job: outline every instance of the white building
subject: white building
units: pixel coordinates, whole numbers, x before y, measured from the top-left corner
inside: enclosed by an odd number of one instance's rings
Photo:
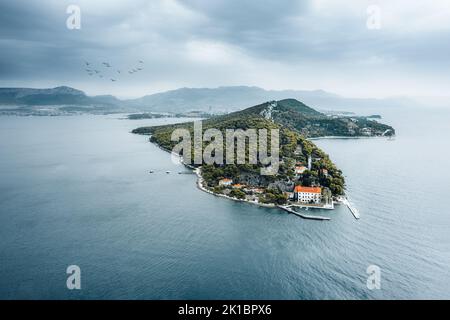
[[[296,186],[294,190],[294,193],[296,198],[298,202],[307,203],[320,203],[322,198],[322,191],[321,187],[310,187]]]
[[[304,166],[296,166],[295,169],[295,174],[298,175],[303,174],[308,168]]]
[[[219,186],[230,186],[233,182],[233,180],[231,179],[225,178],[220,180],[219,181]]]

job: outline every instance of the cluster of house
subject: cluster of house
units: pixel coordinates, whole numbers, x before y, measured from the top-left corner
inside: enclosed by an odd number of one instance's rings
[[[312,203],[319,204],[322,200],[322,187],[313,187],[295,186],[293,192],[286,192],[288,199],[304,203]],[[246,192],[250,192],[262,194],[265,190],[261,188],[249,187],[242,184],[233,184],[233,179],[224,178],[219,181],[219,186],[231,187],[232,188],[241,189]]]
[[[323,201],[328,202],[329,198],[327,195],[327,190],[323,191],[322,187],[319,186],[307,187],[299,185],[295,186],[294,184],[291,186],[287,187],[285,191],[290,190],[292,191],[288,192],[283,192],[290,201],[295,201],[303,203],[311,203],[318,204]],[[240,189],[248,194],[249,193],[255,195],[264,193],[265,189],[256,187],[247,186],[239,183],[233,184],[233,180],[228,178],[224,178],[219,181],[219,186],[227,187],[228,193],[230,190],[229,188],[236,189]],[[301,162],[297,162],[294,168],[295,174],[297,178],[304,174],[306,170],[311,170],[313,157],[309,156],[307,162],[307,167]],[[323,176],[327,177],[330,175],[326,169],[321,169],[320,172]]]

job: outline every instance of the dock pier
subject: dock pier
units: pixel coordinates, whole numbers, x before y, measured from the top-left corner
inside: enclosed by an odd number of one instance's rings
[[[360,217],[359,211],[358,211],[356,207],[353,206],[347,198],[345,198],[342,202],[343,204],[347,206],[349,210],[355,218],[355,219],[359,219]]]
[[[293,214],[298,216],[304,219],[317,220],[325,221],[330,220],[332,220],[328,217],[321,216],[315,215],[307,215],[296,211],[290,208],[290,206],[280,206],[279,204],[278,208],[279,208]]]

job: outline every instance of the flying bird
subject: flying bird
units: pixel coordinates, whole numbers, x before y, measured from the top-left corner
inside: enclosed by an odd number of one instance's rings
[[[101,63],[106,67],[108,67],[108,68],[112,66],[108,63],[106,62]]]

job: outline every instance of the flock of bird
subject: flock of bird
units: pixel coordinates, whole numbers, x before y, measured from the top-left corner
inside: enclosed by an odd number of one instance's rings
[[[106,71],[110,71],[108,73],[110,80],[110,81],[114,82],[118,81],[116,78],[111,75],[111,72],[115,72],[113,70],[117,73],[116,76],[121,75],[123,70],[115,69],[110,63],[106,62],[102,62],[101,64],[102,66],[101,70],[100,68],[95,68],[91,62],[85,61],[85,70],[88,75],[92,77],[96,76],[100,78],[105,78],[106,74]],[[127,70],[129,74],[133,74],[142,71],[143,69],[144,62],[141,60],[139,60],[137,66],[129,70]]]

